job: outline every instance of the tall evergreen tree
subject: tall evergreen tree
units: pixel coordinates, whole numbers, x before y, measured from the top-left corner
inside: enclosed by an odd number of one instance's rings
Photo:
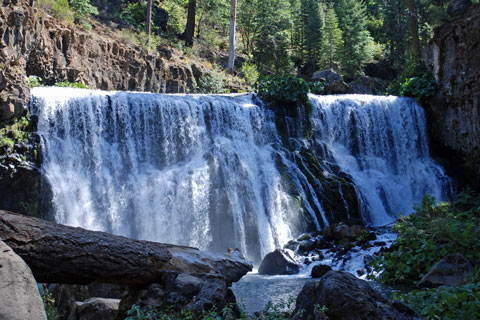
[[[340,63],[340,52],[343,42],[342,36],[342,32],[339,27],[338,19],[333,6],[329,6],[326,12],[325,20],[324,35],[323,58],[322,62],[325,67],[332,68],[337,67]]]
[[[365,63],[370,58],[367,47],[372,40],[367,29],[366,12],[365,8],[361,0],[339,0],[337,8],[337,13],[339,20],[339,25],[342,32],[343,41],[342,54],[342,60],[341,58],[343,73],[349,78],[354,78],[360,74]]]
[[[305,4],[306,15],[305,19],[305,41],[306,59],[306,63],[316,67],[317,64],[320,59],[323,37],[324,27],[323,6],[321,0],[302,0]]]

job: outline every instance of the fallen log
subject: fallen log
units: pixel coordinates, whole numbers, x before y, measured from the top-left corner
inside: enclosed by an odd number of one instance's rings
[[[43,220],[0,210],[0,239],[13,249],[29,266],[38,282],[73,284],[86,284],[94,282],[130,285],[139,285],[151,283],[160,280],[162,275],[169,273],[185,273],[195,275],[219,274],[224,276],[228,284],[235,282],[252,269],[252,265],[238,252],[223,254],[201,251],[195,248],[158,243],[147,241],[135,240],[102,232],[88,230],[66,226]]]

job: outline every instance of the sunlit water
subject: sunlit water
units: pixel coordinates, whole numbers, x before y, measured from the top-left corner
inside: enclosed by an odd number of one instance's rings
[[[307,178],[297,165],[302,159],[296,151],[285,147],[276,129],[274,112],[267,109],[250,94],[236,95],[169,95],[43,87],[32,89],[31,112],[39,116],[38,129],[43,141],[43,159],[42,172],[52,186],[54,215],[57,222],[142,239],[193,246],[209,250],[224,252],[229,248],[237,248],[257,264],[267,254],[303,232],[312,231],[336,220],[323,207],[328,200],[320,190],[319,182]],[[311,135],[317,149],[313,151],[322,163],[325,175],[348,174],[354,182],[360,215],[367,224],[380,225],[391,222],[399,213],[409,213],[414,203],[419,201],[427,191],[439,199],[448,197],[450,184],[441,167],[429,157],[423,110],[412,99],[368,96],[312,96]],[[296,145],[308,147],[310,143],[300,132],[295,139]],[[344,200],[346,214],[352,210]],[[336,191],[343,197],[340,185]]]

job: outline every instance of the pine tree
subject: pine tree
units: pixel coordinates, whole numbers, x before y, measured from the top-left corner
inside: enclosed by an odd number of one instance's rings
[[[333,68],[338,66],[340,62],[340,52],[343,42],[342,36],[342,32],[339,27],[338,19],[333,6],[329,6],[326,12],[325,20],[324,35],[324,43],[322,55],[323,59],[322,62],[324,66],[329,68]]]
[[[370,58],[367,46],[369,45],[372,40],[366,26],[367,25],[365,8],[361,0],[340,0],[337,9],[337,13],[339,20],[339,26],[342,31],[343,43],[341,59],[342,68],[344,73],[347,78],[353,78],[361,74],[365,62]]]
[[[323,15],[323,7],[319,0],[303,0],[306,6],[305,8],[306,12],[305,31],[305,46],[307,62],[316,65],[320,58],[321,51],[323,39],[324,26]]]

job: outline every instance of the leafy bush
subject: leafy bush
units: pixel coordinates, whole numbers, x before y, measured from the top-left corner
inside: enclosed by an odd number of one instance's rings
[[[313,82],[309,82],[309,86],[310,90],[311,93],[319,95],[323,95],[326,94],[325,89],[327,86],[328,85],[327,82],[321,81],[311,81]]]
[[[287,74],[282,75],[275,75],[262,77],[259,81],[255,83],[255,88],[258,94],[266,104],[277,104],[281,105],[286,103],[295,105],[302,104],[306,104],[308,100],[309,87],[306,81],[293,75]]]
[[[8,124],[0,123],[0,150],[8,154],[8,153],[13,152],[13,149],[16,143],[19,143],[28,140],[28,133],[30,130],[30,123],[26,117],[22,117],[21,119],[14,119],[12,123]]]
[[[259,73],[255,64],[254,63],[244,62],[241,68],[241,72],[247,84],[252,85],[257,81],[259,77]]]
[[[380,272],[379,279],[386,283],[404,283],[413,284],[420,280],[422,276],[428,272],[433,265],[447,255],[451,254],[460,253],[476,266],[480,263],[480,227],[480,197],[469,189],[458,195],[455,203],[444,203],[436,204],[435,199],[427,195],[422,201],[421,205],[417,207],[415,213],[403,218],[397,222],[394,228],[399,234],[398,238],[389,251],[377,258],[373,264],[375,271]]]
[[[38,6],[42,8],[51,14],[55,17],[60,20],[66,21],[68,23],[74,23],[74,13],[71,8],[69,4],[68,0],[38,0]]]
[[[47,290],[45,290],[42,294],[42,298],[44,305],[45,310],[47,317],[48,320],[56,320],[60,317],[58,312],[55,306],[55,299],[54,299],[52,294]]]
[[[417,290],[405,295],[398,296],[398,298],[408,304],[426,320],[432,319],[454,320],[458,319],[469,320],[473,320],[480,319],[480,282],[472,283],[456,288],[441,286],[443,287],[425,290]]]
[[[203,311],[201,315],[197,316],[190,311],[182,309],[179,314],[174,312],[172,308],[168,308],[164,311],[153,309],[146,310],[134,304],[127,313],[128,317],[124,320],[165,320],[188,319],[211,320],[223,319],[228,320],[253,320],[257,319],[280,320],[285,320],[293,318],[294,300],[292,299],[289,301],[276,304],[269,302],[261,312],[259,316],[249,315],[245,310],[245,306],[237,304],[228,304],[221,310],[217,310],[215,307],[210,310]],[[314,305],[315,315],[323,316],[321,319],[328,319],[325,315],[327,308],[324,306]]]
[[[91,25],[89,24],[87,19],[91,14],[96,15],[98,15],[98,11],[96,7],[90,4],[90,0],[69,0],[70,7],[71,7],[74,13],[74,22],[81,25],[83,27],[87,29],[91,29]]]
[[[88,86],[84,85],[84,84],[76,82],[69,82],[64,81],[60,82],[56,82],[54,86],[59,87],[67,87],[83,89],[89,89]]]
[[[202,76],[199,80],[196,89],[198,93],[208,94],[215,93],[225,93],[228,91],[225,87],[225,83],[224,79],[220,73],[216,72],[212,72]]]
[[[27,86],[30,88],[41,86],[43,86],[41,78],[36,76],[29,76],[26,81]]]
[[[393,82],[387,91],[387,94],[401,96],[405,96],[413,98],[419,102],[425,102],[434,96],[436,89],[434,80],[428,77],[425,73],[424,75],[417,77],[406,78],[404,82]]]

